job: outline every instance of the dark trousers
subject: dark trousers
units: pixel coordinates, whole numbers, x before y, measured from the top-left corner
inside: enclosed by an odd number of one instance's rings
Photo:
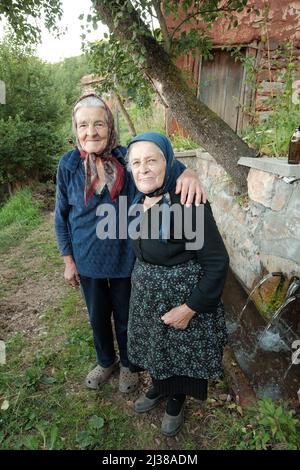
[[[127,330],[131,284],[130,278],[93,279],[81,276],[81,287],[86,303],[93,332],[94,344],[96,352],[97,363],[103,367],[109,367],[114,361],[116,356],[114,346],[112,325],[111,318],[113,314],[116,335],[119,351],[121,364],[126,367],[129,365],[127,353]]]

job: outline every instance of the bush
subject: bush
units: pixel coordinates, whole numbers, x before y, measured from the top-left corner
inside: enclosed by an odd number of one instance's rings
[[[31,121],[24,121],[18,116],[5,120],[0,120],[0,182],[13,184],[17,182],[23,182],[30,179],[37,180],[43,180],[52,175],[55,171],[58,156],[61,152],[63,147],[64,141],[62,137],[51,124],[43,123],[38,123]]]
[[[300,107],[299,100],[293,100],[294,92],[293,85],[297,77],[296,65],[293,54],[293,43],[287,43],[280,46],[277,51],[278,56],[277,60],[282,60],[283,56],[288,63],[281,79],[283,83],[283,91],[272,94],[266,103],[270,111],[266,119],[261,122],[255,122],[243,131],[243,138],[249,144],[259,149],[261,153],[278,157],[287,157],[290,139],[296,127],[300,126]],[[272,65],[276,65],[275,59],[269,64],[271,69]]]
[[[229,429],[229,438],[232,442],[232,448],[239,450],[261,450],[272,449],[293,450],[300,449],[300,437],[297,428],[298,421],[295,419],[293,411],[289,410],[286,403],[276,403],[269,398],[266,398],[258,402],[257,406],[252,407],[248,410],[247,415],[235,422]]]
[[[0,76],[6,86],[6,104],[0,107],[0,184],[7,184],[18,187],[24,182],[32,180],[44,179],[53,174],[56,163],[56,155],[64,153],[67,134],[67,129],[65,125],[67,114],[69,122],[68,106],[63,91],[59,86],[60,82],[56,74],[52,73],[53,68],[36,57],[30,48],[16,46],[10,36],[0,46]],[[69,86],[73,90],[73,83]]]

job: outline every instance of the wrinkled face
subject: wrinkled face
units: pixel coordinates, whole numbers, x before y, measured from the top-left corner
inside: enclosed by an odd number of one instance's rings
[[[129,157],[129,163],[135,183],[139,191],[143,192],[145,194],[150,193],[162,187],[164,182],[166,167],[166,161],[159,149],[154,143],[145,141],[131,143]]]
[[[103,108],[91,106],[92,107],[84,107],[78,108],[75,115],[76,123],[77,135],[80,145],[85,152],[92,153],[102,153],[106,147],[108,139],[108,130],[106,112]]]

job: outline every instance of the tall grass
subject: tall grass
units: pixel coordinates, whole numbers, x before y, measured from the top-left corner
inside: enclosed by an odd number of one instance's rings
[[[135,127],[137,134],[143,132],[152,131],[159,132],[166,135],[165,128],[164,110],[162,107],[140,108],[133,104],[128,110]],[[200,148],[200,145],[188,137],[184,137],[178,134],[173,134],[170,138],[174,149],[179,149],[183,150]],[[127,145],[132,137],[128,129],[127,124],[123,116],[119,115],[119,121],[120,141],[122,145]]]
[[[164,111],[162,107],[154,108],[140,108],[133,104],[128,110],[128,111],[133,122],[134,123],[137,134],[142,132],[151,131],[161,132],[161,133],[165,134],[164,119]],[[122,145],[126,146],[132,137],[128,129],[127,124],[123,116],[120,113],[119,118],[120,141]]]
[[[35,227],[41,222],[41,218],[39,209],[41,204],[34,200],[30,189],[26,188],[17,192],[0,208],[0,253],[4,252],[9,248],[15,245]]]

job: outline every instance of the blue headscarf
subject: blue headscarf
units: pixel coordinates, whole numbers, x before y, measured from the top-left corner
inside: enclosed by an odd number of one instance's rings
[[[170,140],[164,135],[160,133],[156,132],[145,132],[137,135],[129,142],[128,147],[135,142],[146,141],[151,142],[157,145],[163,153],[166,161],[166,168],[164,181],[162,187],[147,195],[149,197],[161,195],[168,193],[171,189],[175,188],[176,184],[176,177],[174,169],[174,165],[175,159],[174,152]],[[133,201],[133,205],[138,203],[144,198],[145,194],[138,191]]]
[[[169,238],[169,225],[164,223],[165,219],[164,214],[168,205],[169,207],[171,202],[168,194],[170,190],[175,188],[176,184],[176,177],[174,169],[175,156],[170,140],[162,134],[157,132],[145,132],[137,135],[129,142],[128,147],[135,142],[145,141],[154,143],[159,147],[165,157],[166,163],[165,178],[162,187],[149,194],[145,194],[141,192],[137,192],[131,207],[141,202],[145,195],[149,197],[163,195],[163,222],[159,232],[159,237],[162,242],[166,243]]]

